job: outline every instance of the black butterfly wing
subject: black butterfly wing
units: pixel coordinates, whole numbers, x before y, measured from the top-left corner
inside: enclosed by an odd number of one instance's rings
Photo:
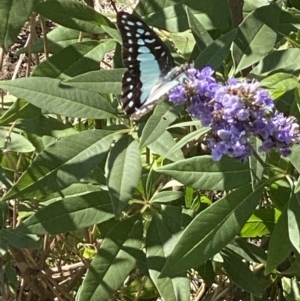
[[[174,66],[174,61],[168,49],[156,34],[141,20],[135,16],[125,12],[119,12],[117,15],[117,23],[122,37],[123,47],[123,61],[128,70],[125,73],[122,80],[122,95],[121,100],[123,105],[123,109],[129,114],[134,114],[139,108],[150,105],[152,104],[147,102],[148,97],[155,86],[159,83],[160,79],[168,73]]]

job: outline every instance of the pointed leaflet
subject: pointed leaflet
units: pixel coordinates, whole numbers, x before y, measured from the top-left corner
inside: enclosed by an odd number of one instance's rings
[[[90,34],[86,33],[87,32],[82,32],[82,36],[79,31],[61,26],[57,26],[57,27],[50,31],[47,35],[48,49],[47,47],[49,53],[53,54],[75,43],[78,43],[79,36],[82,37],[82,42],[91,41]],[[39,38],[35,40],[31,46],[31,53],[44,53],[44,43],[45,43],[43,38]],[[19,55],[23,53],[28,53],[29,46],[22,48],[16,52],[16,55]]]
[[[209,287],[214,283],[216,275],[211,259],[207,261],[196,269],[198,273],[205,283],[206,286]]]
[[[36,0],[17,1],[9,0],[1,0],[0,3],[0,46],[3,47],[4,51],[7,52],[12,44],[14,43],[21,29],[24,24],[28,19],[31,13]]]
[[[196,189],[211,190],[226,190],[236,188],[247,184],[251,181],[249,165],[240,163],[233,159],[226,157],[222,158],[219,162],[212,161],[211,156],[202,156],[187,159],[163,166],[157,169],[156,171],[170,176],[185,185],[190,186]]]
[[[15,128],[20,129],[25,132],[36,135],[41,137],[46,136],[54,137],[60,139],[77,133],[78,132],[73,126],[72,128],[70,123],[66,124],[57,118],[53,118],[48,115],[44,115],[38,116],[31,115],[31,118],[19,119],[16,121]],[[38,148],[38,153],[42,150]],[[32,106],[29,103],[27,104]]]
[[[289,238],[291,242],[299,254],[300,252],[300,193],[298,192],[291,197],[288,203],[287,218],[288,216],[288,228]]]
[[[190,8],[187,8],[187,13],[189,24],[195,39],[197,46],[201,52],[209,45],[213,42],[213,40],[207,31],[202,24],[199,19],[196,18]]]
[[[229,31],[231,23],[229,7],[226,1],[212,0],[209,1],[205,0],[189,0],[181,1],[173,0],[171,1],[156,1],[154,5],[149,5],[149,1],[140,1],[136,7],[135,10],[138,14],[147,18],[147,23],[153,26],[166,29],[172,32],[189,30],[190,29],[187,18],[186,7],[190,8],[195,17],[201,21],[206,30],[218,29],[223,33]]]
[[[289,231],[288,227],[287,206],[282,211],[281,215],[278,220],[271,235],[268,250],[267,262],[265,272],[265,274],[269,274],[281,263],[285,260],[292,251],[293,247],[289,237],[288,232]]]
[[[295,74],[295,73],[299,72],[300,68],[300,63],[298,59],[300,56],[300,48],[290,48],[288,49],[279,50],[271,52],[262,59],[250,72],[249,76],[257,78],[263,78],[267,77],[270,73],[274,74],[278,72],[283,72]]]
[[[161,191],[153,196],[153,197],[150,201],[150,203],[156,202],[159,203],[165,203],[174,201],[179,199],[183,197],[184,196],[183,192],[179,191]]]
[[[116,216],[118,216],[127,205],[133,193],[137,186],[141,176],[142,167],[141,162],[140,152],[138,147],[138,143],[129,135],[123,137],[118,141],[116,143],[112,149],[109,155],[107,163],[107,168],[108,172],[107,179],[107,184],[114,210]]]
[[[263,237],[270,234],[272,232],[280,214],[279,210],[277,210],[274,208],[259,208],[261,209],[256,209],[247,222],[244,226],[240,233],[241,237],[254,238],[259,237]]]
[[[286,266],[284,264],[284,274],[290,276],[294,275],[298,277],[299,276],[300,266],[300,255],[297,253],[293,253],[291,259],[291,261],[289,261],[290,265],[286,270]],[[292,257],[296,256],[295,257],[295,258]]]
[[[73,231],[96,224],[101,223],[114,217],[112,207],[108,193],[105,191],[98,191],[83,195],[65,198],[55,202],[43,208],[27,219],[17,228],[17,231],[21,233],[28,233],[41,235],[46,234],[55,234]]]
[[[13,102],[11,106],[1,115],[0,120],[0,125],[8,125],[8,124],[17,120],[24,119],[31,119],[33,115],[36,119],[43,115],[42,114],[40,109],[35,106],[30,104],[26,101],[23,99],[18,99],[11,95]]]
[[[232,251],[236,254],[245,259],[248,261],[251,261],[259,263],[266,263],[267,257],[267,255],[265,251],[259,246],[257,246],[251,243],[247,242],[247,240],[242,238],[236,237],[232,242],[227,245],[225,249],[228,249]]]
[[[104,118],[109,118],[117,115],[116,111],[113,108],[103,97],[98,94],[71,87],[65,86],[62,85],[60,80],[46,77],[32,77],[28,78],[22,78],[11,81],[2,81],[0,84],[0,88],[1,88],[10,92],[17,97],[25,99],[32,104],[49,112],[71,117],[86,118],[95,118],[99,119]]]
[[[233,29],[219,38],[214,41],[202,51],[196,59],[195,62],[195,67],[199,69],[201,69],[207,66],[209,66],[214,70],[215,70],[220,67],[220,66],[228,56],[232,43],[235,38],[237,33],[237,29]]]
[[[64,85],[72,86],[77,88],[87,90],[92,92],[101,93],[108,93],[121,94],[121,81],[123,73],[127,69],[121,68],[120,69],[102,70],[88,72],[84,74],[79,75],[73,78],[63,81]]]
[[[41,247],[41,242],[39,237],[35,235],[29,234],[20,233],[15,229],[2,229],[0,233],[0,236],[5,239],[8,243],[9,244],[16,248],[18,248],[37,249]]]
[[[186,135],[172,147],[170,148],[166,156],[167,157],[173,153],[179,150],[181,150],[182,147],[186,145],[191,141],[196,141],[201,137],[205,135],[205,134],[211,129],[207,127],[203,127],[190,133]]]
[[[170,224],[170,229],[164,221],[154,215],[147,231],[146,240],[146,248],[147,264],[150,276],[160,294],[163,300],[186,301],[190,300],[190,294],[189,281],[187,277],[182,275],[170,278],[169,277],[159,278],[159,275],[164,265],[167,258],[174,246],[177,240],[175,235],[182,231],[179,226],[176,232],[173,233],[174,228]],[[177,211],[177,215],[172,217],[180,224],[181,212]]]
[[[46,60],[40,63],[34,70],[32,76],[59,78],[62,80],[65,80],[73,77],[90,71],[99,69],[99,64],[103,59],[107,52],[111,52],[115,48],[116,42],[110,40],[100,43],[97,41],[91,41],[75,43],[56,53]],[[110,92],[114,92],[113,90]]]
[[[300,301],[300,286],[297,277],[290,278],[288,277],[282,277],[281,281],[282,293],[284,300],[289,301]]]
[[[2,200],[18,197],[26,198],[35,197],[37,198],[43,195],[47,195],[50,193],[59,191],[73,183],[78,181],[92,170],[104,157],[111,146],[112,141],[118,138],[120,135],[108,131],[94,130],[88,130],[62,139],[51,145],[39,154],[26,171],[22,175],[17,182],[7,193]]]
[[[275,74],[273,74],[267,77],[261,81],[261,85],[266,88],[272,90],[272,93],[273,99],[280,97],[280,96],[285,94],[287,91],[291,90],[295,90],[298,86],[298,82],[297,77],[292,74],[282,72],[278,72]]]
[[[184,156],[181,150],[181,149],[174,150],[170,155],[169,150],[174,148],[175,146],[175,142],[173,137],[168,131],[164,131],[158,138],[147,146],[151,151],[157,154],[174,162],[185,159],[184,158]]]
[[[6,221],[9,215],[9,209],[6,202],[0,201],[0,229],[1,229],[6,225]]]
[[[123,220],[113,227],[106,237],[105,237],[97,254],[93,260],[84,279],[80,293],[79,301],[107,301],[108,299],[122,284],[134,267],[136,263],[136,255],[140,250],[142,243],[143,226],[139,215],[136,215]]]
[[[16,152],[25,153],[32,152],[36,149],[35,148],[29,140],[23,136],[19,134],[12,132],[9,133],[9,129],[5,129],[0,129],[0,141],[2,141],[1,149],[2,149],[6,151]]]
[[[58,0],[54,1],[39,2],[34,8],[34,11],[48,18],[57,23],[65,26],[66,27],[75,29],[80,31],[98,34],[102,33],[103,31],[101,27],[105,28],[108,27],[114,28],[113,23],[106,17],[97,12],[89,6],[74,0]]]
[[[167,261],[162,273],[164,275],[173,275],[180,272],[186,271],[187,269],[201,265],[218,252],[230,242],[239,232],[252,213],[259,202],[262,194],[262,189],[252,191],[252,185],[247,185],[235,190],[200,213],[188,226],[184,231]]]
[[[154,110],[153,114],[148,120],[145,126],[144,126],[142,134],[140,140],[140,148],[148,145],[154,141],[159,137],[165,132],[167,127],[178,117],[177,113],[178,109],[168,103],[164,102],[157,106]]]
[[[242,261],[243,260],[230,251],[228,250],[221,253],[224,260],[223,266],[229,277],[233,282],[243,290],[255,296],[261,297],[262,293],[262,288],[258,279],[255,275]]]
[[[172,40],[175,48],[177,52],[181,54],[181,55],[177,60],[179,61],[177,62],[182,64],[188,61],[191,61],[191,54],[193,51],[196,45],[195,39],[193,34],[189,31],[173,33],[172,36]],[[181,56],[184,60],[182,62],[181,60]]]
[[[268,5],[259,8],[249,14],[239,26],[232,50],[232,55],[235,66],[235,74],[260,60],[273,49],[275,43],[277,38],[277,31],[281,10],[275,5]]]

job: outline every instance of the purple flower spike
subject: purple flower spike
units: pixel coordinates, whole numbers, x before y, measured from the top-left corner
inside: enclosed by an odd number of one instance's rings
[[[268,91],[261,88],[260,84],[256,81],[248,82],[232,78],[225,84],[218,83],[213,75],[214,71],[208,66],[200,71],[192,67],[186,71],[186,80],[169,93],[169,100],[175,104],[187,103],[187,111],[192,117],[200,120],[203,126],[211,126],[211,131],[206,138],[207,145],[211,149],[213,160],[218,161],[225,155],[244,161],[252,154],[252,150],[249,138],[253,136],[260,138],[262,140],[262,144],[259,150],[266,152],[273,150],[278,151],[281,155],[286,156],[290,154],[292,145],[300,142],[299,125],[294,117],[286,117],[281,113],[274,111],[274,103],[270,96]]]

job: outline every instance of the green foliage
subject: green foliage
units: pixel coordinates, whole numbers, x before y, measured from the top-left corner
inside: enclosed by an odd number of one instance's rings
[[[25,21],[36,13],[55,22],[59,25],[44,37],[31,42],[17,53],[46,53],[46,59],[37,66],[30,77],[0,82],[0,88],[11,94],[4,96],[0,118],[0,135],[2,143],[0,178],[3,193],[0,205],[0,263],[1,301],[8,293],[17,295],[18,279],[12,265],[17,265],[22,278],[34,271],[39,279],[49,270],[63,261],[68,264],[82,263],[83,270],[76,276],[67,296],[52,277],[49,291],[61,300],[96,301],[116,300],[123,297],[129,300],[152,300],[159,297],[165,300],[180,301],[190,300],[191,280],[197,278],[206,288],[202,300],[217,300],[217,293],[242,290],[242,300],[300,300],[300,203],[299,199],[300,147],[295,145],[291,157],[282,158],[277,154],[253,155],[248,162],[241,163],[227,157],[215,163],[202,144],[208,129],[190,118],[183,107],[175,107],[166,102],[157,105],[154,110],[135,123],[120,110],[121,79],[125,69],[121,66],[120,35],[115,22],[115,13],[103,14],[77,0],[20,1],[0,0],[0,44],[5,51],[9,50]],[[300,118],[299,104],[300,8],[297,0],[272,3],[265,1],[245,1],[243,22],[236,28],[232,27],[230,8],[226,1],[188,0],[178,1],[140,0],[134,11],[150,25],[159,29],[177,63],[194,61],[197,68],[212,66],[220,79],[226,80],[232,76],[257,79],[272,93],[277,109]],[[34,250],[38,255],[40,265],[32,266],[32,256],[25,257]],[[107,63],[105,58],[114,49],[115,57]],[[253,139],[253,150],[258,149],[259,141]],[[198,294],[203,289],[199,286],[191,291]]]

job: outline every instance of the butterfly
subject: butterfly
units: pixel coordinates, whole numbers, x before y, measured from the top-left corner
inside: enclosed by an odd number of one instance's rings
[[[117,12],[117,24],[121,34],[123,46],[122,49],[124,65],[128,68],[124,74],[122,80],[122,95],[121,100],[123,108],[133,119],[138,119],[152,109],[154,105],[161,101],[168,91],[174,87],[179,83],[179,79],[176,79],[182,72],[181,68],[175,66],[174,61],[168,49],[154,31],[150,29],[148,25],[137,17],[131,14],[124,12]]]

